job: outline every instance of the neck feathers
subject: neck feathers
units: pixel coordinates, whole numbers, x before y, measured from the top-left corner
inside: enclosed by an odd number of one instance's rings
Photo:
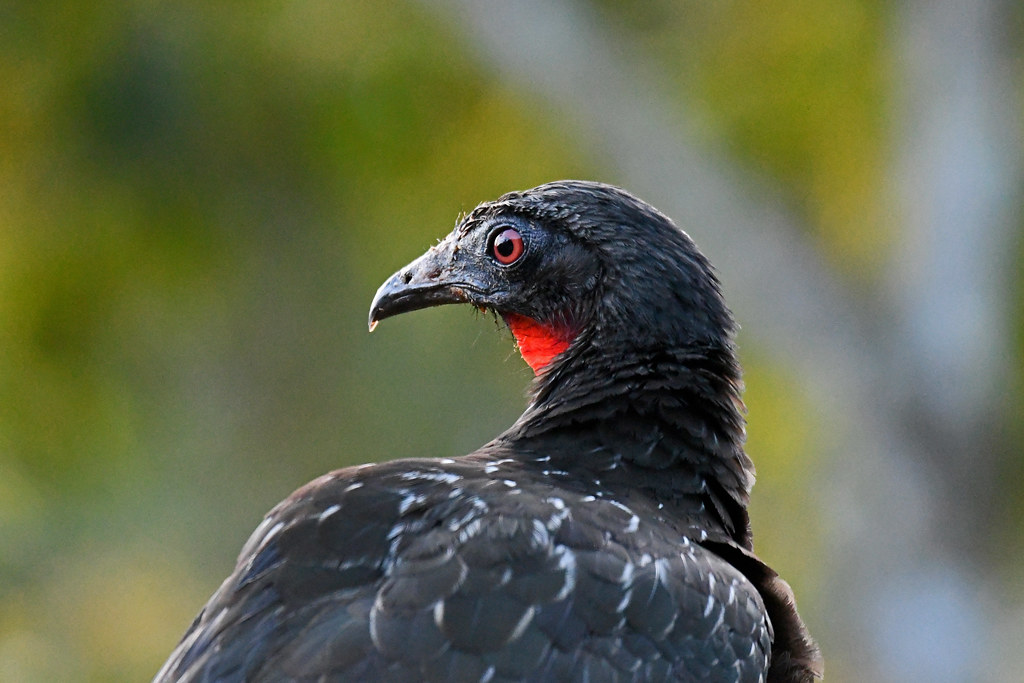
[[[644,481],[644,490],[660,504],[678,504],[701,511],[692,515],[694,525],[715,528],[745,547],[750,541],[746,507],[754,478],[753,465],[743,449],[745,435],[740,372],[731,347],[689,347],[684,350],[595,349],[584,344],[576,344],[535,379],[533,402],[505,437],[531,452],[546,451],[545,442],[571,443],[573,448],[549,450],[574,454],[564,468],[593,470],[593,479],[624,488],[635,487],[635,482]]]

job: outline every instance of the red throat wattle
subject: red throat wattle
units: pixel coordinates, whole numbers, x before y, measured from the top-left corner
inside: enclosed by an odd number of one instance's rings
[[[541,323],[528,317],[510,313],[505,313],[503,317],[516,339],[519,350],[523,358],[533,370],[535,374],[539,374],[544,368],[550,364],[554,357],[568,349],[573,337],[570,332],[564,329]]]

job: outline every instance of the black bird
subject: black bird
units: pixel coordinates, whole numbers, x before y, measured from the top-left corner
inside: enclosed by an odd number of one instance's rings
[[[370,309],[370,325],[402,312],[449,303],[468,303],[503,317],[536,375],[526,412],[505,432],[466,457],[407,460],[337,470],[305,485],[269,512],[241,551],[236,568],[204,607],[155,680],[162,681],[808,681],[823,674],[820,653],[798,615],[790,587],[753,554],[747,507],[754,469],[745,451],[741,376],[733,341],[734,323],[709,262],[667,216],[621,189],[592,182],[562,180],[477,206],[443,241],[381,285]]]

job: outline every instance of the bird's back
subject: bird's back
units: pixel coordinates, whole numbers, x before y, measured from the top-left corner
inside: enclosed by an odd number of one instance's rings
[[[759,593],[741,572],[646,509],[608,497],[585,494],[505,457],[470,457],[465,459],[405,461],[339,471],[310,483],[272,511],[249,540],[235,569],[192,626],[157,680],[408,680],[412,681],[591,680],[762,681],[770,653],[771,631]]]

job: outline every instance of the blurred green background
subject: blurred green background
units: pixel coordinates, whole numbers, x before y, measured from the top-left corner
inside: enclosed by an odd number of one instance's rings
[[[383,458],[461,455],[489,439],[519,416],[530,372],[514,352],[509,333],[468,309],[446,308],[390,319],[371,337],[366,330],[366,310],[378,284],[450,229],[459,214],[504,192],[570,176],[618,183],[665,208],[587,128],[587,111],[569,113],[528,77],[510,77],[475,26],[460,3],[285,0],[232,3],[99,1],[7,3],[0,7],[0,681],[126,681],[151,679],[202,604],[231,569],[237,552],[264,512],[299,485],[330,469]],[[786,210],[800,239],[872,327],[888,328],[892,309],[872,307],[886,287],[904,229],[894,205],[893,168],[899,169],[901,34],[914,32],[899,4],[876,0],[684,2],[569,2],[587,21],[576,28],[615,37],[607,52],[655,74],[659,95],[691,123],[677,135],[715,159]],[[832,539],[858,524],[856,504],[831,517],[832,461],[856,462],[857,443],[836,445],[832,417],[741,315],[751,452],[760,473],[751,509],[758,552],[794,585],[805,618],[825,648],[831,680],[901,680],[873,645],[878,617],[837,596]],[[1022,635],[1021,362],[1024,357],[1018,174],[1000,167],[1012,191],[997,263],[1001,327],[978,332],[1000,336],[993,411],[968,429],[961,461],[989,462],[978,518],[934,548],[935,557],[960,556],[963,573],[987,599],[968,626],[981,642],[994,630]],[[1012,84],[1009,140],[1015,141],[1023,118],[1021,41],[1024,12],[1010,3],[993,3],[1001,72]],[[998,680],[1003,670],[990,668],[959,680]],[[908,438],[931,433],[923,417]],[[942,464],[925,460],[909,467],[928,471]],[[700,244],[703,226],[683,225]]]

